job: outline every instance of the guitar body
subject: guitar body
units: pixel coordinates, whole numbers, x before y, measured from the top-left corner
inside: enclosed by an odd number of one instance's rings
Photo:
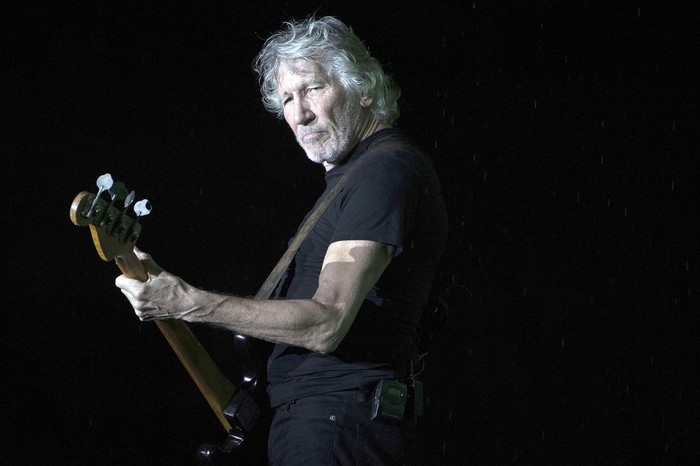
[[[97,180],[101,191],[96,194],[81,192],[75,198],[70,209],[70,219],[76,226],[88,226],[97,252],[104,261],[114,260],[123,274],[131,278],[146,281],[148,277],[143,265],[133,251],[134,245],[141,232],[140,223],[114,206],[115,200],[127,199],[126,205],[130,204],[128,196],[122,196],[117,188],[109,191],[112,196],[112,203],[108,202],[98,196],[103,189]],[[184,321],[176,320],[157,320],[155,322],[204,397],[224,429],[228,434],[232,427],[224,411],[236,393],[236,386],[223,374]],[[109,187],[113,186],[109,176]]]

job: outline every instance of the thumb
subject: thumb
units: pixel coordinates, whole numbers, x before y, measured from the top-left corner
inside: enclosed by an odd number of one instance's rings
[[[153,259],[151,255],[147,253],[142,251],[135,246],[134,246],[133,250],[138,259],[143,263],[145,269],[148,274],[158,276],[163,270]]]

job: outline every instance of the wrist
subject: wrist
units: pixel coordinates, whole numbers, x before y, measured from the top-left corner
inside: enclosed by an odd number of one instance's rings
[[[177,318],[191,323],[198,322],[204,322],[206,317],[212,313],[212,308],[206,304],[206,293],[199,289],[188,285],[187,290],[185,291],[187,307],[179,314]]]

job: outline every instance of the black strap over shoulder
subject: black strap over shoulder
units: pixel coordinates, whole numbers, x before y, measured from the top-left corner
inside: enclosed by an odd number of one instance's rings
[[[412,153],[411,146],[400,141],[388,140],[386,141],[381,141],[370,147],[368,151],[356,160],[350,163],[346,172],[333,188],[326,195],[318,206],[309,216],[293,239],[288,248],[264,282],[255,297],[256,300],[261,300],[268,299],[296,253],[301,244],[313,228],[320,218],[340,192],[342,188],[352,173],[375,153],[385,150],[404,150]]]

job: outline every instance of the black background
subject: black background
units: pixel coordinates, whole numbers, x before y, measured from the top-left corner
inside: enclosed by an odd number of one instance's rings
[[[87,229],[73,226],[67,214],[77,192],[95,190],[95,178],[107,171],[154,205],[138,244],[166,268],[200,287],[252,295],[284,250],[287,239],[322,188],[322,168],[308,162],[284,124],[264,111],[250,65],[264,38],[284,20],[313,13],[337,15],[352,26],[403,88],[399,126],[434,155],[448,207],[452,232],[440,279],[463,285],[471,292],[464,308],[452,313],[443,339],[431,356],[426,375],[429,403],[418,464],[633,464],[691,463],[698,459],[698,213],[697,150],[689,138],[697,128],[697,77],[691,74],[697,17],[688,10],[639,2],[368,2],[163,2],[8,2],[3,17],[2,153],[3,199],[3,422],[6,464],[189,464],[199,443],[222,439],[220,425],[153,323],[140,323],[112,282],[119,270],[96,257]],[[229,333],[196,327],[199,338],[233,380],[237,360]],[[259,440],[230,458],[231,464],[260,464]]]

